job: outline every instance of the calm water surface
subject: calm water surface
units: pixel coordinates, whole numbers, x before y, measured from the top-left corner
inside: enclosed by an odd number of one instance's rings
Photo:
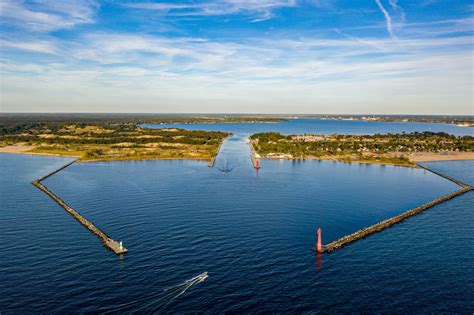
[[[306,133],[323,134],[362,134],[416,132],[428,131],[435,132],[445,132],[456,135],[469,135],[474,136],[474,128],[466,127],[461,127],[456,125],[448,124],[400,122],[370,122],[364,121],[324,120],[318,119],[304,118],[302,119],[289,119],[288,122],[274,123],[233,123],[211,124],[174,124],[146,125],[153,128],[166,128],[166,127],[196,130],[228,131],[234,134],[247,135],[252,133],[273,131],[285,134],[302,134]]]
[[[457,189],[455,185],[426,171],[399,167],[312,161],[264,161],[258,173],[251,167],[245,137],[251,130],[237,132],[224,144],[215,167],[209,169],[203,161],[146,161],[75,164],[45,181],[45,185],[114,238],[123,241],[130,252],[124,257],[118,257],[102,247],[100,241],[43,193],[30,184],[32,180],[69,161],[61,158],[0,154],[1,187],[0,280],[0,309],[1,313],[36,312],[225,312],[401,312],[416,309],[425,312],[451,312],[472,313],[474,309],[474,272],[473,193],[469,193],[427,211],[383,232],[369,237],[332,254],[317,257],[311,250],[316,240],[316,228],[321,226],[325,243]],[[474,183],[474,161],[427,163],[431,167],[469,183]],[[210,275],[206,281],[190,286],[179,284],[205,271]],[[249,124],[258,129],[277,124]]]

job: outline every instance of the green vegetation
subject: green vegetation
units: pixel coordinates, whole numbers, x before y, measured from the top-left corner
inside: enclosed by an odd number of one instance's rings
[[[108,160],[143,159],[177,159],[181,158],[204,159],[210,159],[216,154],[220,143],[230,134],[221,132],[193,131],[178,129],[152,129],[144,128],[132,123],[26,123],[0,126],[0,146],[17,146],[29,148],[27,152],[32,153],[74,156],[84,161],[97,160],[103,161]]]
[[[94,113],[30,113],[26,114],[18,113],[0,113],[0,126],[6,126],[32,124],[33,125],[42,123],[53,124],[64,124],[68,123],[79,124],[159,124],[163,123],[168,124],[179,123],[183,124],[194,123],[221,123],[244,122],[258,122],[262,123],[269,122],[282,122],[287,120],[282,118],[257,115],[227,115],[185,114],[140,114]]]
[[[416,132],[407,134],[343,135],[293,135],[287,136],[273,132],[269,133],[259,133],[251,136],[252,143],[258,154],[268,158],[306,158],[329,159],[348,162],[356,161],[361,162],[413,166],[414,162],[410,161],[409,156],[416,153],[437,154],[445,154],[453,152],[474,152],[474,136],[463,136],[459,137],[445,133],[424,132],[420,133]]]

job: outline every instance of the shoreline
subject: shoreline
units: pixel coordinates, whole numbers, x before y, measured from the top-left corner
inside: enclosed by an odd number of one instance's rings
[[[353,163],[366,164],[383,165],[398,166],[403,167],[418,168],[417,162],[425,162],[448,161],[461,161],[474,160],[474,152],[469,152],[468,154],[450,155],[449,156],[443,155],[437,155],[430,153],[426,155],[421,155],[415,159],[409,158],[409,161],[413,163],[413,165],[379,162],[375,160],[373,161],[355,160],[357,159],[344,161],[344,160],[340,160],[336,157],[318,157],[310,156],[302,158],[297,157],[295,158],[266,157],[266,156],[259,155],[259,159],[270,160],[280,160],[295,161],[302,160],[327,161],[331,161],[343,163]],[[340,157],[342,159],[345,157]]]
[[[303,161],[307,160],[318,161],[330,161],[340,163],[355,163],[359,164],[376,165],[403,167],[412,168],[417,168],[417,165],[400,164],[386,163],[382,163],[367,161],[360,161],[356,160],[350,161],[343,161],[333,158],[318,158],[314,157],[296,158],[280,158],[264,157],[260,156],[259,160],[276,160],[297,161]]]
[[[469,127],[474,128],[474,122],[465,122],[467,123],[452,121],[442,121],[444,120],[437,121],[417,120],[413,120],[393,119],[394,120],[387,119],[383,119],[388,115],[357,115],[354,117],[349,115],[347,118],[327,117],[317,115],[307,114],[310,116],[300,115],[296,115],[292,116],[290,115],[286,116],[282,116],[283,118],[288,119],[314,119],[334,121],[354,121],[373,122],[396,123],[416,123],[445,124],[460,127]],[[362,119],[357,116],[375,117],[379,117],[381,119]],[[338,114],[333,116],[339,116]]]
[[[221,121],[216,121],[208,122],[210,121],[196,122],[181,122],[161,123],[147,123],[139,124],[139,126],[146,128],[148,128],[147,125],[152,125],[156,126],[165,125],[198,125],[203,124],[201,125],[222,124],[270,124],[283,123],[288,122],[290,118],[288,119],[282,119],[281,121],[277,120],[271,121],[257,121],[259,120],[253,121],[225,121],[219,122]]]
[[[409,160],[415,163],[420,162],[444,161],[463,160],[474,160],[474,152],[455,152],[453,153],[444,154],[428,153],[414,153],[411,155],[407,156]]]
[[[259,159],[270,160],[280,160],[295,161],[300,160],[331,161],[343,163],[353,163],[364,164],[385,165],[415,168],[420,168],[415,163],[422,162],[456,161],[474,160],[474,152],[461,152],[444,155],[432,153],[414,153],[414,156],[410,156],[409,159],[414,165],[390,163],[388,163],[374,161],[354,160],[340,160],[336,157],[319,157],[309,156],[302,158],[292,158],[270,157],[263,156],[254,151],[259,157]],[[220,145],[216,155],[210,158],[177,157],[125,158],[112,158],[102,159],[82,160],[78,155],[66,155],[50,153],[36,152],[28,152],[34,147],[12,146],[0,147],[0,153],[11,154],[34,155],[70,158],[75,158],[77,159],[76,163],[104,162],[127,161],[169,160],[183,160],[206,161],[210,163],[216,158],[222,145],[223,141]]]
[[[81,156],[73,155],[59,154],[51,153],[37,152],[33,152],[27,151],[32,149],[32,147],[25,150],[18,149],[17,146],[11,146],[16,148],[8,148],[9,146],[5,147],[0,147],[0,154],[4,153],[5,154],[33,155],[47,156],[54,157],[73,158],[77,159],[76,163],[102,162],[128,161],[136,161],[159,160],[185,160],[206,161],[210,161],[215,157],[207,158],[179,157],[165,157],[135,158],[117,158],[95,159],[88,159],[84,160],[79,157]]]
[[[224,138],[221,143],[220,143],[218,147],[215,155],[209,160],[208,161],[208,167],[214,167],[215,163],[216,160],[219,154],[222,147],[222,146],[226,140],[232,137],[232,135],[229,136]]]

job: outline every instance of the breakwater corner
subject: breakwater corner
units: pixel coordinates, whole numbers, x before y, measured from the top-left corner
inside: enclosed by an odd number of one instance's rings
[[[436,175],[451,181],[461,187],[461,188],[453,192],[428,202],[420,206],[414,208],[395,216],[359,230],[327,244],[323,245],[319,252],[329,253],[370,235],[381,231],[403,221],[410,217],[420,213],[434,206],[473,190],[474,190],[474,187],[455,179],[420,165],[417,166]]]
[[[89,221],[66,203],[40,182],[64,169],[78,161],[76,160],[69,163],[68,163],[48,174],[32,182],[33,185],[44,192],[55,201],[70,214],[81,224],[94,234],[101,239],[102,243],[104,246],[118,255],[127,253],[129,251],[123,246],[122,242],[116,241],[111,238],[104,232]]]

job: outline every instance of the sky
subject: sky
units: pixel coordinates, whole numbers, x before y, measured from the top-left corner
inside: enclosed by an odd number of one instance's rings
[[[197,0],[178,1],[125,0],[0,0],[0,112],[9,112],[236,113],[456,114],[474,115],[473,78],[474,56],[474,4],[469,0]]]

